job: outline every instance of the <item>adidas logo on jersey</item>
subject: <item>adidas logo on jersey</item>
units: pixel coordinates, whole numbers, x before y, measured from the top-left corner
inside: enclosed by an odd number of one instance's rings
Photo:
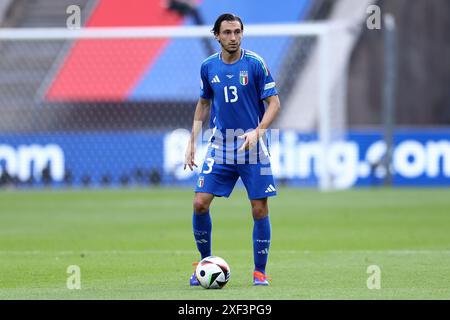
[[[277,190],[270,184],[268,188],[266,189],[265,193],[275,192]]]
[[[221,82],[218,76],[216,74],[211,82],[212,83],[220,83]]]

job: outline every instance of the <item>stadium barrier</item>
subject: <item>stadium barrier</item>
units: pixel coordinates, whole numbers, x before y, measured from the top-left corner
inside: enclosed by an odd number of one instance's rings
[[[198,171],[183,170],[185,144],[190,134],[188,130],[177,129],[169,132],[149,133],[123,132],[119,133],[91,132],[66,134],[17,134],[0,136],[0,187],[17,187],[22,188],[51,186],[55,188],[66,187],[87,187],[194,186]],[[396,130],[394,137],[394,146],[392,168],[394,186],[450,186],[450,130],[418,130]],[[332,142],[326,162],[338,188],[343,189],[359,186],[381,186],[386,171],[381,162],[386,150],[382,131],[350,131],[344,140]],[[314,187],[318,184],[322,159],[317,134],[306,134],[293,131],[283,131],[273,137],[270,146],[272,168],[279,185]],[[207,140],[199,144],[196,156],[197,164],[201,168]]]

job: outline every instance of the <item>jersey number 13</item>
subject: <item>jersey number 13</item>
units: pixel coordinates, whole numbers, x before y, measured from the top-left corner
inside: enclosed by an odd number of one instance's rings
[[[224,94],[225,102],[228,103],[233,103],[238,101],[237,88],[236,86],[225,86],[224,89]]]

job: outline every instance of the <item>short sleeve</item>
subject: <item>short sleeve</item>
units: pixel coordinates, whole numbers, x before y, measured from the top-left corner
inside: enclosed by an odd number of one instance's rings
[[[264,61],[260,58],[259,60],[258,58],[257,72],[259,92],[260,94],[260,99],[262,100],[266,99],[266,98],[274,95],[278,95],[277,89],[276,88],[276,84],[268,68]]]
[[[205,64],[202,64],[200,72],[201,77],[200,80],[200,97],[208,100],[212,98],[212,89],[209,83],[208,78],[207,68]]]

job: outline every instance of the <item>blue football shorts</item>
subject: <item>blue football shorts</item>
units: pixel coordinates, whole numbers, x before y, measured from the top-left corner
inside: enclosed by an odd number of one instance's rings
[[[198,177],[197,183],[195,188],[195,192],[202,192],[212,194],[221,197],[229,197],[232,192],[237,181],[240,177],[247,191],[248,197],[251,200],[260,199],[277,195],[276,188],[270,165],[270,162],[266,163],[244,164],[237,164],[215,163],[212,158],[207,158],[203,164],[202,169]]]

